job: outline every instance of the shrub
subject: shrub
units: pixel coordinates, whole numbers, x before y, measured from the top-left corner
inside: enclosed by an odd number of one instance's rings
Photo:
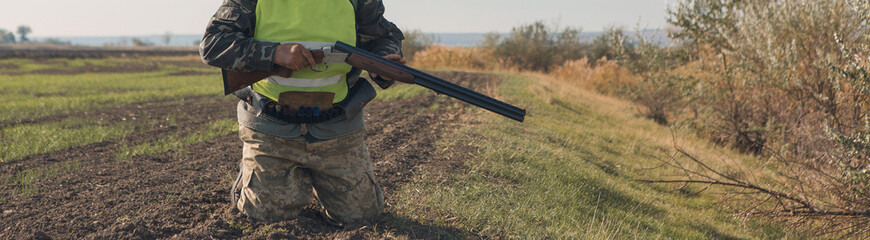
[[[620,54],[620,50],[630,49],[629,43],[626,36],[624,27],[610,26],[605,29],[603,33],[594,39],[589,47],[588,58],[593,59],[600,59],[604,58],[609,59],[616,59]]]
[[[431,35],[424,34],[421,30],[416,29],[414,30],[407,30],[403,31],[405,38],[402,43],[402,50],[404,57],[410,61],[413,61],[416,53],[425,49],[429,46],[437,42],[435,37]]]
[[[503,39],[497,34],[488,34],[483,47],[492,49],[494,55],[500,59],[505,59],[510,66],[515,67],[520,70],[543,71],[547,71],[551,68],[567,61],[581,59],[585,54],[586,45],[580,43],[579,39],[580,29],[568,27],[560,30],[556,27],[548,26],[541,21],[514,28],[509,36]]]
[[[628,69],[632,74],[639,77],[634,89],[627,92],[626,97],[630,98],[643,107],[644,115],[660,124],[667,125],[671,123],[670,118],[685,106],[686,93],[694,86],[694,81],[673,73],[673,70],[684,64],[684,57],[679,56],[682,52],[668,47],[662,46],[645,38],[641,30],[637,28],[635,38],[631,42],[618,30],[614,30],[609,38],[613,42],[609,45],[617,53],[617,62]]]

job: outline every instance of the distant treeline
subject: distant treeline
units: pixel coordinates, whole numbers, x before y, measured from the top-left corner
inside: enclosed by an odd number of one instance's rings
[[[202,37],[202,34],[163,34],[161,35],[116,36],[69,36],[39,37],[31,37],[31,41],[41,42],[60,43],[83,46],[136,46],[137,43],[143,45],[166,46],[193,46],[198,45]],[[432,38],[432,43],[447,46],[452,46],[471,47],[481,45],[485,40],[486,36],[493,33],[420,33]],[[650,30],[643,30],[643,36],[649,39],[659,39],[661,45],[668,45],[670,41],[666,34],[660,31]],[[579,36],[579,41],[589,43],[605,32],[582,32]],[[499,35],[506,38],[510,33],[500,33]],[[170,38],[167,43],[167,36]],[[405,30],[408,32],[413,30]]]
[[[19,43],[25,43],[30,41],[27,36],[32,33],[32,29],[28,26],[22,25],[17,28],[15,32],[18,33],[18,38],[16,41],[16,35],[13,31],[9,31],[5,29],[0,29],[0,44]]]

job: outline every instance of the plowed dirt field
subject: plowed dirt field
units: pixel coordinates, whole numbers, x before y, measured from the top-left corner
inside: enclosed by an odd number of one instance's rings
[[[429,92],[406,99],[373,102],[366,108],[367,142],[389,206],[380,221],[372,225],[341,228],[326,224],[313,203],[298,219],[269,224],[251,222],[231,207],[229,189],[238,168],[242,144],[234,133],[185,146],[183,150],[174,149],[156,154],[139,155],[124,161],[116,159],[117,151],[125,145],[152,142],[170,135],[187,132],[213,120],[234,119],[236,98],[216,95],[191,97],[180,102],[176,99],[136,103],[112,108],[60,114],[30,119],[0,122],[0,129],[25,124],[34,124],[78,117],[103,119],[111,122],[140,121],[161,126],[135,132],[120,139],[112,139],[41,154],[36,154],[0,163],[0,179],[7,179],[0,188],[0,239],[142,239],[165,238],[204,239],[253,238],[294,239],[377,238],[385,233],[412,238],[439,238],[445,236],[466,237],[470,235],[457,229],[431,226],[398,216],[390,207],[394,201],[390,195],[423,171],[430,177],[443,176],[462,167],[461,161],[468,158],[475,149],[459,147],[444,151],[436,150],[436,144],[452,126],[469,123],[462,110],[466,104]],[[451,72],[436,74],[448,80],[477,88],[499,80],[491,75]],[[21,174],[34,169],[64,169],[32,181],[32,194],[21,195],[22,181],[8,181],[25,177]]]

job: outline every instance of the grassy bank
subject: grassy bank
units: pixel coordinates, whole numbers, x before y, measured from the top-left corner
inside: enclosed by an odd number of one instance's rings
[[[444,149],[466,145],[472,145],[477,151],[456,174],[437,181],[423,175],[400,191],[398,212],[422,222],[459,228],[484,237],[611,239],[638,238],[642,239],[769,238],[791,237],[780,226],[736,219],[728,213],[728,206],[721,205],[719,197],[712,192],[690,195],[671,186],[641,184],[636,179],[664,179],[677,173],[655,167],[672,155],[674,140],[699,157],[713,159],[731,159],[716,164],[745,163],[748,157],[710,145],[702,140],[692,138],[678,132],[675,139],[672,131],[636,115],[636,110],[628,103],[588,92],[544,76],[503,75],[506,79],[499,89],[500,98],[530,110],[526,123],[519,123],[485,112],[479,112],[472,118],[482,123],[463,127],[440,143]]]

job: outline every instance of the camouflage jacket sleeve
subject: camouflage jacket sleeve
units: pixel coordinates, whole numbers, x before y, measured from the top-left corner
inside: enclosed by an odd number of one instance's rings
[[[273,56],[278,43],[254,40],[256,0],[225,0],[210,21],[200,45],[200,54],[204,62],[209,65],[240,72],[261,71],[271,71],[273,67]]]
[[[357,0],[356,17],[358,28],[357,34],[359,47],[381,56],[389,54],[401,54],[402,41],[404,37],[402,33],[396,25],[384,18],[383,14],[385,10],[382,0]]]
[[[356,9],[357,33],[358,41],[357,46],[380,56],[391,54],[397,54],[402,55],[402,42],[404,35],[396,25],[384,18],[383,14],[385,10],[382,0],[357,0],[353,2]],[[387,81],[379,78],[373,80],[382,88],[386,88],[392,85],[395,81]]]

